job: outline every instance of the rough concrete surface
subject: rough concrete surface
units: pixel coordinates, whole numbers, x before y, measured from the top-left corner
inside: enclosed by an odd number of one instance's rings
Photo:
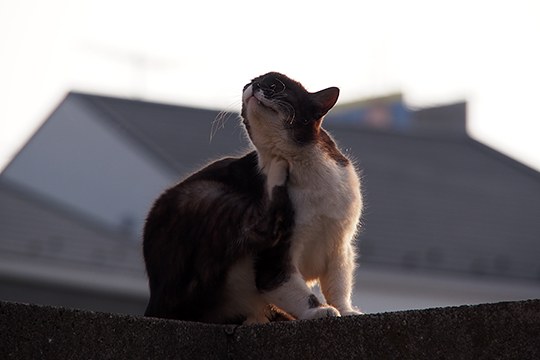
[[[0,359],[284,359],[288,360],[299,359],[540,359],[540,300],[523,301],[388,313],[308,321],[279,322],[265,325],[245,326],[214,325],[155,319],[4,302],[0,302]]]

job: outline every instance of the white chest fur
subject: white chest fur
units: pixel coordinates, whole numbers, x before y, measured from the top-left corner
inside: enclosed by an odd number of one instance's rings
[[[296,221],[298,225],[314,225],[314,221],[322,217],[339,221],[347,218],[360,201],[360,186],[358,178],[352,165],[342,167],[329,158],[312,162],[291,164],[290,175],[288,186],[290,195],[296,210]]]
[[[317,278],[325,271],[328,259],[345,248],[350,246],[356,232],[358,221],[361,215],[362,203],[360,183],[353,165],[341,166],[319,149],[315,148],[309,155],[297,159],[289,158],[289,179],[287,184],[291,200],[295,210],[295,227],[293,235],[292,259],[306,280],[313,280]]]
[[[344,167],[340,166],[330,159],[314,166],[303,169],[296,174],[293,169],[289,188],[291,200],[294,205],[296,222],[293,243],[293,258],[306,280],[316,279],[325,271],[328,258],[334,256],[344,248],[349,246],[356,232],[362,205],[359,180],[352,165]]]

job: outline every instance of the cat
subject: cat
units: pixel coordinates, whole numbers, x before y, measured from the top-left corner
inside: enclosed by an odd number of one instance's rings
[[[253,79],[243,88],[241,117],[247,134],[255,150],[237,158],[230,157],[215,161],[163,193],[156,201],[148,214],[143,233],[143,252],[149,281],[150,297],[145,316],[215,323],[264,323],[276,318],[308,319],[361,314],[351,303],[355,258],[354,241],[362,211],[362,200],[359,176],[352,162],[339,151],[333,139],[321,126],[324,116],[336,104],[340,90],[334,86],[311,94],[298,82],[280,73],[271,72]],[[321,301],[312,291],[311,286],[318,282],[326,301]]]

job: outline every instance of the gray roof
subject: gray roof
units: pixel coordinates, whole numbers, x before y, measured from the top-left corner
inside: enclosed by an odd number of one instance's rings
[[[144,273],[141,265],[142,259],[140,245],[129,240],[129,234],[121,233],[114,229],[108,229],[103,224],[95,222],[87,216],[43,196],[39,195],[10,182],[5,179],[0,179],[0,260],[5,264],[9,261],[23,262],[44,267],[53,266],[62,266],[68,273],[70,268],[85,269],[106,275],[114,269],[114,273],[136,278],[144,278]]]
[[[537,259],[540,249],[540,174],[535,171],[468,137],[431,137],[405,136],[385,132],[365,131],[352,132],[345,129],[333,129],[332,132],[343,148],[350,149],[362,172],[366,205],[360,249],[363,261],[391,264],[408,267],[425,268],[540,279],[540,264]]]
[[[412,121],[412,127],[411,132],[422,133],[429,135],[430,133],[436,133],[440,136],[466,136],[466,122],[467,104],[464,102],[450,104],[434,107],[418,109],[413,112]]]
[[[141,101],[73,93],[68,96],[79,98],[102,113],[104,121],[128,134],[143,147],[154,155],[164,166],[172,168],[176,172],[182,173],[193,170],[194,167],[222,156],[240,153],[249,146],[242,129],[237,126],[239,115],[233,112],[228,113],[212,110],[163,104]]]
[[[452,271],[534,279],[540,279],[540,220],[540,177],[539,173],[462,134],[447,136],[438,133],[409,135],[364,129],[334,128],[329,129],[340,145],[357,163],[362,173],[366,205],[360,237],[361,262],[392,266],[444,271]],[[122,130],[128,138],[152,155],[157,162],[178,174],[179,178],[216,157],[239,154],[249,146],[235,114],[230,114],[226,126],[218,130],[211,141],[212,124],[220,112],[100,96],[71,93],[65,101],[75,97],[102,114],[101,120],[113,127]],[[61,219],[49,219],[52,215],[47,211],[35,217],[35,224],[34,235],[44,239],[49,238],[35,229]],[[87,242],[101,243],[114,240],[103,232],[90,236],[90,229]],[[23,217],[26,210],[21,210],[6,224],[15,224]],[[2,225],[2,231],[15,231],[17,227]],[[33,207],[19,199],[18,207]],[[0,196],[12,196],[4,192]]]

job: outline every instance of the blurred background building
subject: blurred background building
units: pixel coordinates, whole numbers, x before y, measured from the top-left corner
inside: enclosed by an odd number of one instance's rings
[[[58,106],[0,175],[0,299],[66,306],[97,310],[141,314],[146,304],[147,286],[141,248],[141,231],[145,216],[154,199],[164,190],[194,170],[219,157],[242,154],[250,148],[235,113],[71,92]],[[534,298],[540,298],[540,173],[469,137],[466,130],[466,102],[412,110],[399,94],[384,97],[342,104],[328,114],[325,124],[345,152],[355,160],[362,174],[366,204],[359,241],[360,256],[355,301],[366,312],[373,312]]]

